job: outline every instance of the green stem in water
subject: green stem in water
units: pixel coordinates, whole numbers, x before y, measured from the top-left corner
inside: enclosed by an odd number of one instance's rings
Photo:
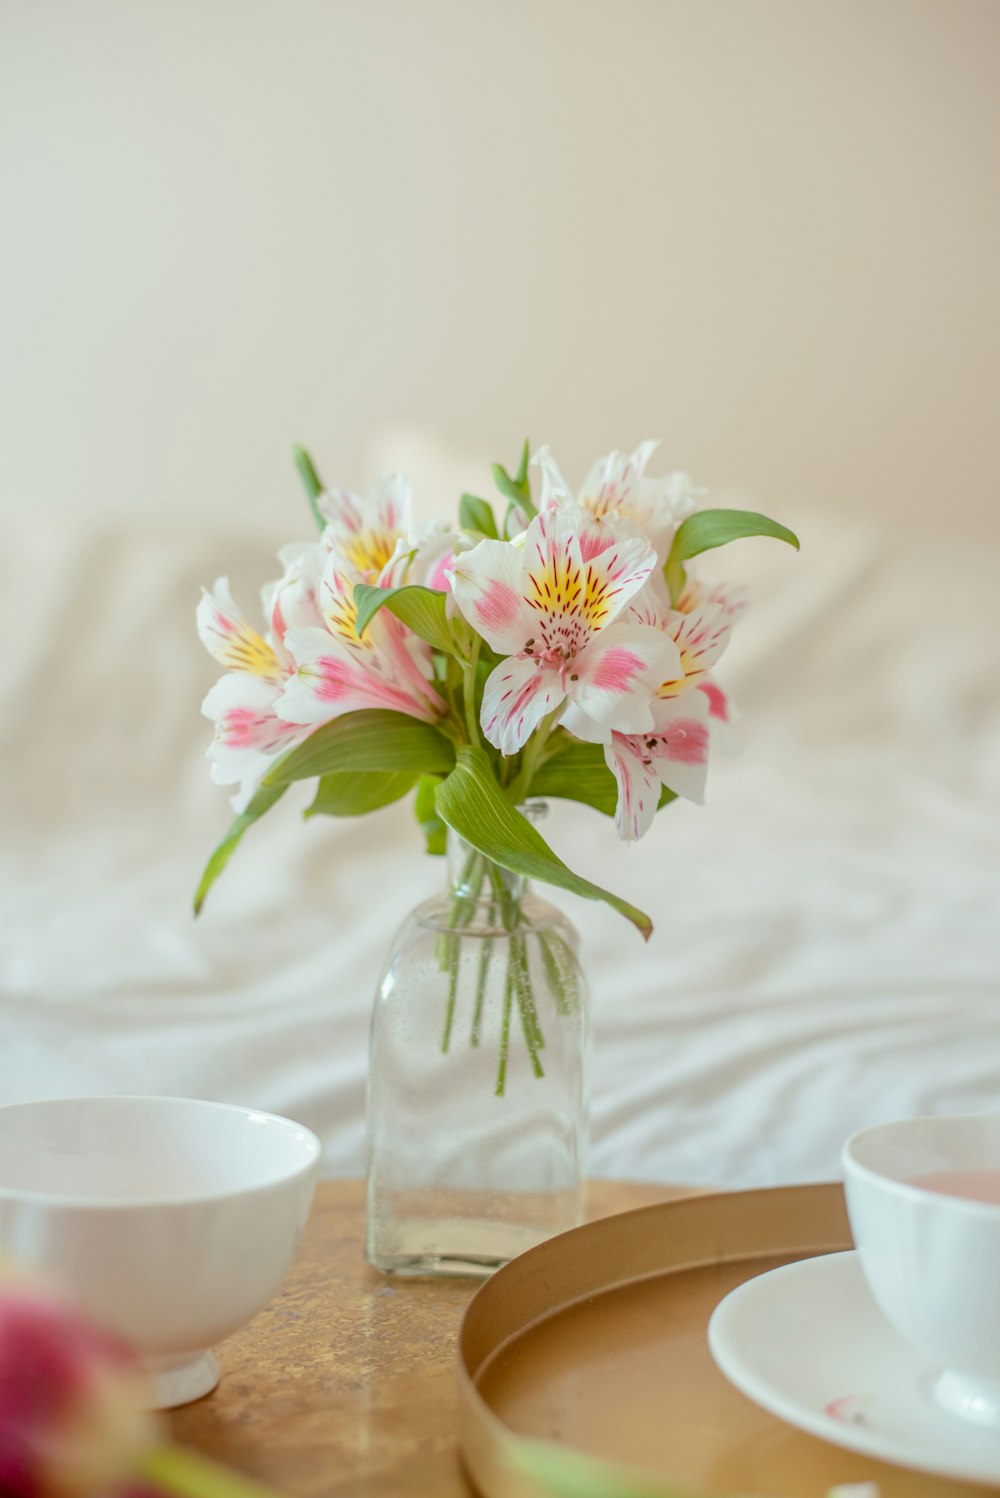
[[[540,930],[538,937],[549,988],[560,1014],[569,1016],[578,1006],[579,1000],[575,975],[575,962],[572,954],[561,938]]]
[[[446,1055],[449,1050],[457,1001],[461,954],[461,937],[457,932],[471,921],[485,873],[484,859],[477,850],[471,849],[460,877],[459,894],[454,897],[449,920],[450,931],[444,936],[443,966],[448,970],[448,991],[444,1029],[441,1044],[441,1053]]]
[[[538,1053],[543,1043],[530,983],[523,936],[511,936],[511,959],[517,993],[520,1018],[531,1065],[535,1078],[540,1078],[545,1074]]]
[[[545,1074],[538,1053],[544,1044],[532,991],[525,938],[518,930],[519,918],[518,904],[504,884],[501,872],[495,865],[491,865],[489,873],[505,930],[508,934],[508,962],[506,976],[505,1011],[505,1031],[509,1026],[509,1008],[515,995],[532,1069],[537,1078]],[[502,1076],[506,1076],[506,1057],[504,1054],[501,1069]]]
[[[482,940],[477,975],[475,1002],[470,1040],[470,1045],[474,1048],[479,1047],[482,1017],[493,946],[492,938],[487,937]],[[493,905],[490,909],[490,920],[492,925],[496,918]]]
[[[513,998],[513,981],[509,963],[508,965],[505,984],[504,1001],[501,1024],[500,1055],[497,1082],[495,1092],[497,1096],[504,1096],[509,1050],[511,1013]]]

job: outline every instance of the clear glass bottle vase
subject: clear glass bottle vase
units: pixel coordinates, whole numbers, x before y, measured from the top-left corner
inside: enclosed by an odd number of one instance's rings
[[[587,991],[578,958],[578,934],[562,913],[527,889],[524,879],[494,865],[452,832],[448,833],[448,892],[415,908],[393,942],[378,988],[372,1021],[368,1081],[368,1172],[366,1258],[381,1271],[413,1275],[486,1275],[521,1251],[581,1221],[583,1155],[586,1131]],[[531,803],[521,810],[532,821],[545,813],[544,803]]]

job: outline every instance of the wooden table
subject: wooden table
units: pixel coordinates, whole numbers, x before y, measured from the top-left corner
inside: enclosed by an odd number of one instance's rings
[[[368,1268],[363,1259],[364,1187],[359,1181],[321,1183],[296,1263],[276,1301],[217,1350],[223,1381],[209,1397],[173,1413],[171,1423],[175,1438],[273,1487],[288,1498],[314,1498],[345,1494],[383,1498],[468,1498],[471,1491],[459,1468],[456,1449],[455,1342],[460,1320],[477,1282],[389,1279]],[[678,1188],[599,1180],[588,1186],[588,1217],[599,1217],[683,1194]]]

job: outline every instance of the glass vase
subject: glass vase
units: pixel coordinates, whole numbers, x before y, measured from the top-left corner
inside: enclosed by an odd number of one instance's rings
[[[366,1257],[379,1270],[406,1275],[487,1275],[514,1255],[581,1221],[583,1156],[586,1130],[587,991],[578,958],[579,938],[565,915],[527,889],[524,879],[498,867],[449,831],[447,891],[415,908],[396,935],[383,971],[373,1012],[368,1080],[368,1167]],[[532,821],[544,814],[544,803],[532,803],[520,810]]]

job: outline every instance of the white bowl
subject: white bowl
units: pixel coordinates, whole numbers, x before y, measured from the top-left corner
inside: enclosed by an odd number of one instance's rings
[[[884,1314],[905,1339],[943,1370],[933,1385],[933,1398],[948,1412],[980,1426],[1000,1430],[1000,1203],[968,1199],[920,1184],[920,1177],[951,1172],[1000,1172],[1000,1116],[925,1117],[887,1124],[856,1133],[845,1145],[842,1156],[849,1216],[864,1275]]]
[[[272,1299],[289,1268],[310,1209],[319,1164],[320,1144],[313,1132],[286,1119],[246,1108],[186,1099],[146,1097],[96,1097],[0,1106],[0,1252],[66,1285],[82,1308],[135,1345],[150,1373],[156,1407],[169,1408],[207,1394],[219,1380],[218,1368],[208,1349],[245,1323]]]

